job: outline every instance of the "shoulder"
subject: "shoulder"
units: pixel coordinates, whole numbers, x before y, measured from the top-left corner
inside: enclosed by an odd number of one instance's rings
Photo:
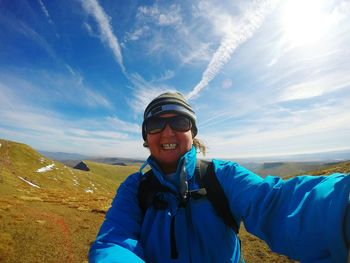
[[[230,185],[233,183],[238,184],[242,183],[243,184],[259,184],[264,180],[260,176],[249,170],[237,163],[236,162],[213,159],[214,168],[215,172],[218,179],[222,185]]]
[[[137,192],[139,185],[141,181],[144,176],[141,172],[137,172],[130,175],[126,178],[124,182],[123,181],[118,189],[118,194],[125,191]]]
[[[215,159],[212,160],[212,161],[214,165],[215,172],[218,174],[243,175],[251,175],[251,174],[255,175],[253,172],[247,169],[235,162],[231,161],[227,161]]]

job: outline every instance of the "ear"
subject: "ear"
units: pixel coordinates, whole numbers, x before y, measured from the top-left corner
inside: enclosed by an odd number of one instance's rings
[[[143,144],[144,147],[147,148],[149,147],[147,142],[146,140]]]

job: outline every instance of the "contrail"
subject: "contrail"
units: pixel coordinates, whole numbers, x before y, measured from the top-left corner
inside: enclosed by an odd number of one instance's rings
[[[49,23],[52,24],[53,24],[53,22],[49,13],[46,7],[42,1],[43,0],[38,0],[38,2],[43,12],[47,18]]]
[[[225,64],[231,59],[232,55],[237,48],[243,43],[254,35],[254,34],[259,28],[263,23],[267,13],[276,6],[278,0],[274,0],[270,1],[257,1],[253,2],[251,6],[245,12],[229,33],[223,39],[219,47],[214,54],[209,64],[204,72],[200,81],[194,88],[186,97],[190,99],[198,95],[202,89],[203,89],[208,85],[211,80],[213,80],[220,71]]]
[[[98,25],[100,32],[101,41],[106,43],[111,49],[117,62],[121,68],[123,73],[126,75],[125,67],[124,67],[122,54],[121,53],[121,49],[117,37],[113,33],[112,27],[109,22],[110,18],[104,11],[97,1],[98,0],[84,0],[86,1],[81,1],[84,8],[86,12],[94,17]]]

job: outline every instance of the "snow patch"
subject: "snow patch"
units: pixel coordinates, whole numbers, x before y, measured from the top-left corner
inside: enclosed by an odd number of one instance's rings
[[[39,188],[41,188],[39,186],[27,180],[22,177],[18,176],[18,178],[19,178],[23,181],[34,187]]]
[[[49,164],[51,165],[46,165],[48,166],[40,168],[35,172],[41,173],[46,172],[52,170],[55,165],[56,164]]]
[[[75,175],[73,179],[73,184],[74,186],[78,186],[79,184],[79,183],[78,179]]]

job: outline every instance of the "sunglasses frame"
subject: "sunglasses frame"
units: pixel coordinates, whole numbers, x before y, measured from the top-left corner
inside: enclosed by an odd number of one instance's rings
[[[186,132],[192,129],[193,125],[191,119],[186,116],[182,115],[175,115],[177,116],[167,117],[152,117],[147,120],[146,121],[144,127],[146,133],[149,134],[155,134],[159,133],[163,131],[167,125],[173,130],[177,132]],[[176,119],[181,119],[186,119],[187,122],[188,120],[189,125],[188,129],[178,129],[178,127],[174,126],[174,121],[176,121]],[[160,128],[154,129],[152,130],[156,130],[155,132],[149,131],[147,127],[148,127],[149,121],[153,121],[154,120],[159,120],[157,121],[163,125],[159,125]]]

